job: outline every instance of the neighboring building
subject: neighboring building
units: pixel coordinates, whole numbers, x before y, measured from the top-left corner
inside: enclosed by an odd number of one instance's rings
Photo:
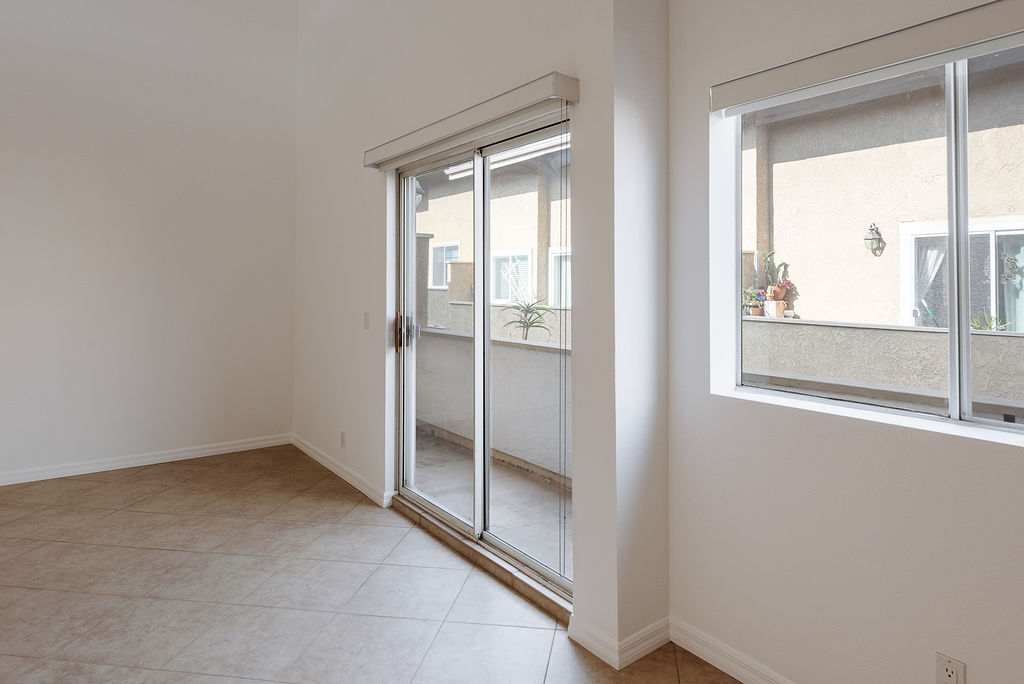
[[[753,285],[752,263],[760,264],[761,254],[774,249],[777,260],[786,262],[800,295],[791,305],[800,319],[895,326],[944,327],[948,324],[946,266],[947,196],[945,113],[941,74],[936,74],[918,91],[878,97],[878,88],[871,89],[873,97],[821,112],[807,111],[807,103],[759,121],[754,114],[744,124],[742,248],[745,254],[744,286]],[[1015,268],[1024,265],[1024,164],[1024,86],[994,70],[972,75],[970,99],[969,167],[971,231],[971,314],[986,314],[1011,331],[1024,331],[1024,283]],[[883,255],[875,257],[864,247],[863,235],[875,223],[887,242]]]
[[[490,248],[491,335],[495,338],[522,339],[522,331],[508,324],[515,316],[505,308],[512,304],[537,302],[550,310],[542,316],[547,330],[536,328],[529,331],[528,341],[570,346],[571,270],[570,200],[562,167],[570,163],[567,143],[558,137],[541,140],[524,152],[517,147],[515,155],[493,160],[490,178]],[[467,334],[472,330],[473,266],[473,204],[472,181],[467,164],[458,164],[417,176],[416,236],[426,243],[417,248],[417,286],[427,294],[425,326]]]

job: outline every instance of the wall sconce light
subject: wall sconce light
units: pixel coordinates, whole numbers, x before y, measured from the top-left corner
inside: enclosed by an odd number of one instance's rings
[[[881,256],[885,248],[886,244],[876,224],[872,223],[864,237],[864,242],[867,249],[876,257]]]

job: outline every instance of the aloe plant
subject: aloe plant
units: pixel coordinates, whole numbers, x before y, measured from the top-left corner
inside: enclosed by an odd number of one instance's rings
[[[971,319],[971,330],[1006,331],[1010,323],[1009,321],[1005,322],[1001,321],[998,316],[992,316],[986,311],[981,311],[974,314]]]
[[[503,328],[513,327],[522,330],[522,339],[527,340],[530,330],[536,328],[542,329],[550,333],[550,329],[544,323],[544,318],[552,309],[540,305],[540,300],[534,301],[519,301],[503,307],[502,312],[511,311],[515,317],[504,324]]]

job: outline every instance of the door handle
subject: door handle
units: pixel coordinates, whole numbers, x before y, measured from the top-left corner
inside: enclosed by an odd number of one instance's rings
[[[404,317],[400,312],[396,312],[394,323],[394,345],[396,354],[400,354],[403,343],[403,323]]]

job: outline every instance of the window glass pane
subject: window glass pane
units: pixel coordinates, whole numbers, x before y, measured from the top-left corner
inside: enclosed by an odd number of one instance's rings
[[[969,242],[969,261],[970,305],[972,316],[978,313],[992,313],[992,300],[991,281],[992,267],[991,252],[992,236],[989,232],[981,234],[971,234]]]
[[[501,302],[531,302],[529,259],[528,255],[511,255],[507,256],[495,257],[493,261],[495,278],[493,300]]]
[[[993,238],[984,245],[971,240],[971,329],[969,349],[969,382],[964,385],[970,392],[970,404],[973,416],[1007,422],[1024,423],[1024,303],[1020,268],[1024,265],[1024,135],[1024,47],[971,59],[968,63],[968,179],[970,231],[986,231]],[[987,268],[983,278],[977,275],[974,263],[983,258]]]
[[[949,288],[948,277],[948,238],[944,235],[915,238],[915,299],[910,305],[915,326],[947,328]],[[990,250],[991,234],[986,233],[970,235],[970,281],[978,286],[971,289],[971,312],[989,311],[991,299],[989,286],[991,269]]]
[[[948,359],[947,158],[944,69],[938,68],[744,115],[742,123],[741,258],[745,299],[737,304],[742,313],[742,383],[948,414]]]
[[[439,287],[446,285],[445,270],[446,272],[445,257],[443,248],[433,248],[432,279],[432,286]]]
[[[432,278],[431,283],[433,287],[447,287],[449,277],[447,264],[454,261],[458,261],[459,257],[459,245],[443,245],[432,248]]]
[[[915,240],[915,299],[911,305],[915,324],[921,327],[948,328],[948,239],[945,235],[920,237]]]
[[[1008,332],[1024,332],[1024,234],[998,235],[996,258],[997,258],[998,278],[996,286],[996,294],[998,303],[997,316]]]
[[[568,188],[569,153],[567,136],[559,135],[518,146],[484,158],[489,171],[489,234],[493,257],[493,290],[489,318],[489,427],[490,433],[487,531],[563,577],[572,577],[571,498],[571,387],[572,360],[569,342],[569,310],[552,307],[548,295],[560,288],[549,283],[549,277],[569,279],[560,250],[569,249]]]
[[[403,484],[468,523],[473,517],[474,468],[473,457],[475,429],[474,393],[473,262],[457,262],[458,242],[472,258],[474,233],[473,179],[448,167],[404,179],[413,190],[408,195],[415,206],[406,238],[412,240],[408,303],[422,332],[406,346],[414,361],[410,406],[412,419],[407,425],[408,450],[403,461]]]
[[[508,301],[510,298],[511,287],[509,278],[510,264],[510,257],[496,257],[494,260],[494,267],[495,281],[493,295],[493,299],[497,301]]]
[[[552,288],[551,305],[560,308],[568,308],[570,304],[571,262],[571,255],[565,254],[555,254],[552,258],[552,277],[553,281]]]

